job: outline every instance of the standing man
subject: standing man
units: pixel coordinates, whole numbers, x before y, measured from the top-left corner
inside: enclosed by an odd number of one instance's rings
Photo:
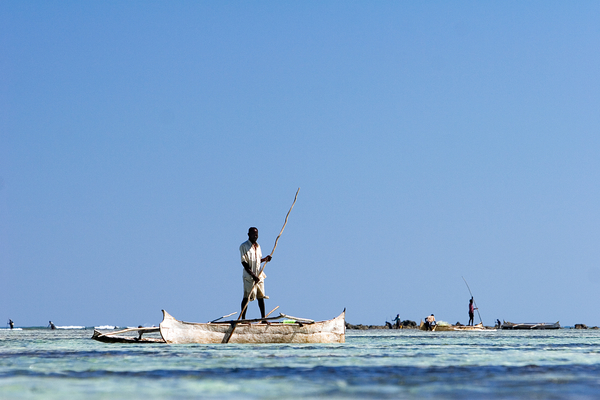
[[[395,329],[400,329],[401,321],[400,316],[399,318],[399,314],[397,314],[397,315],[394,319],[393,321],[395,322]]]
[[[426,318],[426,323],[425,321],[426,329],[426,330],[431,331],[433,331],[435,328],[436,323],[435,319],[434,314],[432,314]]]
[[[271,256],[262,257],[261,246],[257,243],[258,235],[258,229],[252,226],[248,231],[248,240],[240,245],[241,262],[244,268],[243,273],[244,295],[241,305],[242,312],[241,319],[245,319],[248,301],[253,301],[257,298],[261,314],[261,318],[265,318],[265,310],[264,299],[269,297],[265,295],[264,280],[266,276],[263,272],[259,278],[260,263],[266,261],[271,261]]]
[[[474,310],[478,309],[476,308],[474,308],[473,302],[473,298],[472,296],[469,302],[469,321],[468,326],[472,326],[474,322]]]

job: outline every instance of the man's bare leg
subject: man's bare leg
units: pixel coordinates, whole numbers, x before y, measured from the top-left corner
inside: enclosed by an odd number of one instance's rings
[[[243,310],[242,314],[241,315],[241,319],[245,319],[246,315],[247,308],[245,309],[244,309],[246,306],[248,302],[248,299],[245,297],[244,297],[241,303],[241,310]]]
[[[264,300],[263,298],[259,298],[258,300],[257,298],[261,314],[261,318],[265,318],[265,307]]]

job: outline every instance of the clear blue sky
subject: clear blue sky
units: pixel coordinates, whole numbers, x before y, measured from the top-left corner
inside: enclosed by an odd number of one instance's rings
[[[461,277],[468,279],[485,324],[496,320],[600,324],[600,5],[597,1],[415,2],[310,2],[2,1],[0,9],[0,318],[11,318],[19,325],[120,325],[159,324],[162,308],[182,320],[203,322],[240,309],[242,283],[238,249],[250,226],[258,226],[264,254],[270,252],[298,186],[301,193],[267,272],[268,310],[278,305],[283,313],[317,319],[333,318],[346,307],[349,323],[381,324],[396,315],[417,321],[433,312],[439,320],[466,323],[469,294]],[[258,307],[252,303],[248,317],[258,316]]]

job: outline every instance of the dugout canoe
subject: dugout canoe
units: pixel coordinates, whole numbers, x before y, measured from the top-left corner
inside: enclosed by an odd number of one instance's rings
[[[501,329],[506,330],[528,330],[535,329],[533,330],[554,329],[560,329],[560,324],[558,320],[556,323],[512,323],[504,320],[502,326],[501,324]]]
[[[494,329],[488,329],[484,327],[482,323],[470,326],[458,325],[452,325],[441,323],[437,323],[432,330],[437,332],[446,331],[473,331],[496,330]],[[425,324],[421,321],[420,329],[427,331]]]
[[[163,309],[163,320],[160,324],[160,333],[165,342],[171,344],[183,344],[198,343],[205,344],[230,343],[345,343],[345,310],[335,318],[323,321],[314,321],[281,314],[277,317],[255,320],[227,321],[208,323],[195,323],[179,321]],[[275,321],[283,318],[283,321]]]
[[[425,322],[421,321],[419,327],[420,330],[427,331],[434,331],[437,329],[438,325],[436,324],[429,328],[427,328],[427,326]]]
[[[440,331],[481,331],[486,330],[482,323],[477,324],[469,326],[468,324],[467,326],[461,325],[440,325],[437,330]]]
[[[163,309],[163,320],[158,328],[131,328],[113,332],[104,333],[94,330],[92,339],[107,343],[158,343],[181,344],[254,343],[345,343],[345,310],[337,317],[331,320],[319,321],[293,317],[284,314],[274,317],[251,320],[215,321],[207,323],[191,323],[177,320]],[[141,334],[160,332],[160,338],[144,338]],[[123,335],[125,333],[136,334],[139,336],[131,336]]]

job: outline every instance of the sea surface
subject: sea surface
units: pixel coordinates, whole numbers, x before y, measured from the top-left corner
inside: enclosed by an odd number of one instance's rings
[[[600,331],[565,329],[546,331],[427,332],[413,330],[395,330],[347,331],[345,344],[273,345],[236,345],[105,344],[91,340],[92,329],[30,329],[16,330],[0,329],[0,399],[193,399],[287,399],[326,398],[330,399],[377,398],[421,399],[426,398],[470,399],[474,398],[495,399],[600,399]]]

